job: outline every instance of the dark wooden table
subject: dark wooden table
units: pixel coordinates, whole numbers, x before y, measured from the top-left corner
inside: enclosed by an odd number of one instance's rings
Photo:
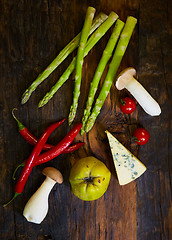
[[[72,0],[16,1],[0,0],[0,80],[1,84],[0,105],[0,205],[0,239],[17,240],[37,239],[76,240],[168,240],[172,239],[172,224],[171,183],[172,165],[170,161],[172,152],[171,135],[172,55],[172,2],[168,0],[157,0],[153,1],[143,0],[124,1],[114,0],[86,1]],[[59,78],[66,68],[76,52],[70,55],[64,62],[34,93],[26,105],[20,104],[22,94],[37,76],[54,58],[59,52],[82,28],[86,10],[89,5],[97,9],[96,14],[102,11],[108,14],[114,10],[124,22],[129,14],[138,18],[138,23],[120,67],[119,72],[126,67],[132,66],[137,69],[139,80],[159,103],[162,109],[162,113],[158,118],[147,115],[138,104],[137,109],[130,117],[121,113],[117,104],[119,98],[125,91],[119,93],[113,85],[94,127],[89,134],[82,136],[78,135],[76,141],[82,140],[86,143],[84,147],[75,153],[60,156],[48,163],[33,169],[26,186],[24,193],[6,208],[2,207],[3,203],[8,201],[12,197],[14,183],[12,179],[12,174],[16,166],[29,156],[32,148],[18,133],[16,123],[12,117],[11,112],[14,106],[18,108],[16,115],[38,138],[44,129],[51,123],[62,118],[67,118],[72,100],[72,92],[74,85],[74,75],[62,86],[54,97],[45,107],[38,109],[36,104]],[[89,155],[93,155],[105,163],[112,172],[112,176],[109,187],[105,195],[96,201],[86,202],[79,200],[72,194],[68,179],[70,168],[70,160],[75,160]],[[64,183],[55,187],[50,194],[49,202],[50,208],[47,216],[41,225],[29,223],[22,215],[23,208],[30,197],[40,185],[44,179],[41,170],[46,166],[54,166],[61,170],[64,176]],[[120,186],[118,183],[107,140],[104,130],[109,129],[125,145],[147,166],[147,172],[137,180],[125,186]],[[81,95],[75,123],[81,121],[84,105],[91,80],[109,36],[110,30],[95,47],[84,61]],[[130,140],[134,129],[139,126],[144,126],[150,133],[150,140],[145,146],[139,147]],[[71,128],[65,122],[51,137],[49,141],[54,144],[62,139]]]

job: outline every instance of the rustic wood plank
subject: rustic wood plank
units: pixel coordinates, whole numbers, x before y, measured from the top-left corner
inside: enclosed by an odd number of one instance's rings
[[[160,104],[162,109],[162,114],[158,117],[152,119],[151,117],[147,116],[141,111],[139,115],[139,122],[149,130],[151,138],[149,144],[145,147],[140,148],[140,156],[145,159],[148,169],[148,170],[141,180],[139,180],[137,185],[138,191],[138,240],[147,239],[170,239],[172,236],[170,231],[171,225],[171,177],[172,167],[170,163],[171,155],[171,141],[170,137],[171,129],[171,93],[171,80],[169,79],[171,72],[171,68],[169,64],[172,60],[172,53],[170,45],[172,38],[171,31],[169,27],[171,20],[171,9],[170,1],[159,1],[149,2],[144,0],[140,2],[140,10],[139,41],[140,64],[139,65],[139,79],[146,88],[150,89],[151,93]]]
[[[172,89],[171,84],[171,38],[172,33],[171,28],[172,18],[170,1],[166,0],[165,3],[159,0],[152,2],[146,0],[122,1],[115,0],[85,1],[74,0],[70,1],[14,1],[2,0],[0,4],[0,31],[1,37],[0,46],[0,70],[2,90],[0,96],[0,159],[0,192],[1,196],[0,219],[0,239],[25,239],[39,240],[56,239],[60,240],[93,239],[105,240],[116,239],[122,240],[127,239],[131,240],[162,239],[169,240],[172,236],[172,228],[170,221],[172,214],[170,205],[171,201],[171,165],[170,161],[171,149],[170,134],[171,130],[170,105]],[[76,52],[72,54],[64,62],[33,94],[28,103],[22,106],[20,104],[21,96],[24,91],[37,76],[54,58],[63,47],[81,30],[86,10],[88,5],[94,6],[97,10],[96,14],[102,11],[109,14],[113,9],[124,22],[129,14],[138,17],[139,21],[119,70],[132,65],[138,70],[140,82],[151,91],[152,95],[159,101],[163,111],[161,117],[153,118],[145,114],[137,104],[137,111],[130,116],[126,116],[120,112],[118,104],[120,96],[127,94],[125,91],[119,92],[113,86],[94,127],[89,134],[82,137],[78,134],[76,141],[86,141],[85,146],[74,154],[62,155],[48,163],[34,169],[29,179],[24,192],[13,204],[6,208],[2,208],[2,204],[12,196],[14,183],[11,179],[11,175],[17,164],[23,161],[30,154],[32,147],[24,141],[17,131],[16,124],[11,115],[11,111],[14,106],[19,108],[16,114],[23,123],[38,137],[49,124],[64,117],[67,118],[72,100],[72,91],[74,84],[74,74],[64,85],[55,96],[44,108],[38,109],[36,104],[59,78]],[[84,202],[78,199],[72,194],[68,180],[70,168],[70,162],[89,155],[93,155],[105,163],[112,172],[112,178],[108,189],[104,196],[96,201],[90,202]],[[108,129],[117,136],[120,141],[138,156],[138,146],[130,140],[133,130],[140,124],[150,130],[151,138],[149,144],[139,148],[139,157],[148,168],[147,172],[136,181],[121,188],[118,183],[108,143],[104,130]],[[28,223],[22,215],[23,208],[30,197],[40,185],[44,178],[40,171],[46,166],[53,166],[58,168],[62,171],[65,180],[62,185],[57,185],[51,192],[49,201],[50,208],[46,219],[39,225]],[[79,107],[75,123],[81,120],[84,105],[86,100],[90,82],[110,34],[110,30],[85,59],[83,72],[82,97],[79,102]],[[70,129],[66,122],[50,137],[50,142],[55,143],[64,137]]]

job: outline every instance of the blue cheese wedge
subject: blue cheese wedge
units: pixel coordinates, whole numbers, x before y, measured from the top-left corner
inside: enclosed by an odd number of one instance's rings
[[[146,167],[126,148],[110,133],[107,131],[105,131],[107,135],[109,142],[110,147],[114,162],[115,167],[116,169],[118,180],[120,185],[124,185],[129,183],[133,181],[139,177],[146,171]]]

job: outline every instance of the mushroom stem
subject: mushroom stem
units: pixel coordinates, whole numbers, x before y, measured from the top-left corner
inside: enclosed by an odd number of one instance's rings
[[[48,198],[51,191],[55,184],[57,183],[61,184],[63,181],[63,177],[60,171],[55,168],[51,167],[46,167],[48,168],[43,169],[42,173],[47,177],[39,188],[33,195],[29,200],[26,205],[23,212],[23,216],[30,222],[36,223],[39,224],[43,221],[47,214],[49,206],[48,203]]]
[[[157,103],[144,87],[133,77],[132,77],[125,88],[129,91],[141,106],[144,110],[147,113],[152,116],[156,116],[160,115],[161,111],[159,104]]]
[[[152,116],[156,116],[160,115],[161,111],[161,109],[159,105],[147,91],[135,78],[136,74],[136,70],[133,68],[127,68],[123,70],[119,75],[116,82],[116,86],[118,90],[121,90],[125,88],[129,91],[141,106],[144,110],[147,113]]]
[[[23,214],[26,219],[30,222],[34,222],[35,223],[40,224],[46,216],[48,211],[49,206],[48,205],[48,198],[50,193],[52,189],[56,183],[55,181],[48,177],[46,177],[46,178],[42,184],[39,188],[32,196],[27,203],[24,209]]]

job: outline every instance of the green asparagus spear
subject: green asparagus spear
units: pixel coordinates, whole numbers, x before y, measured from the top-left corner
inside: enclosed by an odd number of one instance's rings
[[[118,17],[117,13],[111,12],[109,16],[105,22],[92,34],[88,40],[85,48],[84,57],[85,57],[94,46],[104,35],[113,24],[116,20]],[[67,80],[72,72],[74,71],[76,63],[76,57],[74,57],[72,61],[66,70],[62,75],[60,78],[56,83],[50,90],[43,98],[40,102],[39,101],[38,107],[41,107],[45,105],[54,95],[58,90]]]
[[[80,39],[81,33],[80,33],[63,49],[53,61],[36,79],[23,94],[21,103],[23,104],[27,102],[29,99],[31,95],[36,89],[54,70],[66,59],[68,55],[74,51],[78,46]],[[90,36],[108,17],[106,14],[102,13],[100,13],[95,19],[93,22],[93,24],[90,31]]]
[[[92,21],[95,13],[95,9],[91,7],[88,7],[84,24],[81,34],[81,36],[77,54],[76,61],[75,81],[75,85],[73,95],[73,102],[70,109],[69,117],[68,118],[69,124],[70,126],[75,117],[77,109],[79,96],[80,94],[80,90],[82,74],[82,67],[83,63],[85,46],[87,41],[89,32],[91,27]]]
[[[122,32],[118,43],[114,54],[111,62],[109,66],[108,72],[107,74],[101,90],[97,99],[94,107],[90,116],[89,117],[85,127],[85,131],[87,132],[90,131],[93,126],[100,111],[109,92],[111,87],[116,73],[123,57],[131,37],[132,33],[137,22],[137,19],[133,17],[129,16],[127,19],[126,23]]]
[[[112,55],[112,53],[114,49],[121,32],[124,25],[124,23],[120,20],[118,19],[115,26],[110,38],[104,50],[101,58],[94,75],[90,88],[87,101],[85,110],[84,111],[84,115],[82,119],[82,123],[81,134],[82,136],[85,131],[84,128],[87,120],[90,114],[91,109],[98,86],[99,83],[104,70],[108,62]]]

